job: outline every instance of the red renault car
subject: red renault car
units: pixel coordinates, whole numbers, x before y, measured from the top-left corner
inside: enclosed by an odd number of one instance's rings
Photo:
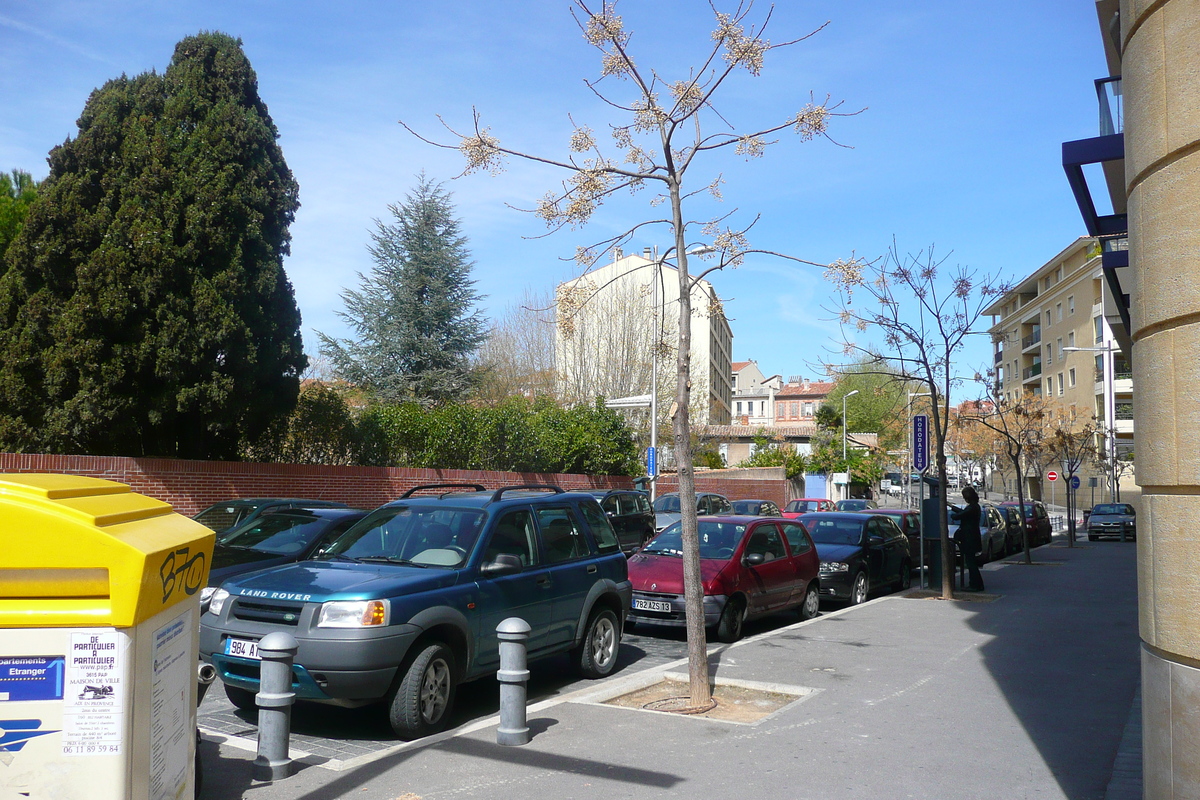
[[[701,517],[698,530],[704,598],[705,624],[720,642],[738,641],[745,620],[790,608],[799,608],[802,619],[814,618],[819,610],[819,562],[814,544],[802,524],[790,520],[739,516]],[[681,524],[674,522],[628,561],[629,578],[634,591],[628,622],[649,626],[656,625],[679,627],[686,625],[683,583]]]

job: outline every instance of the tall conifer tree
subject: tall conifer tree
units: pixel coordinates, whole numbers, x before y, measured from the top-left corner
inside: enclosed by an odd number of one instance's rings
[[[78,135],[50,152],[50,172],[22,229],[5,254],[8,270],[0,281],[0,447],[30,451],[220,458],[235,458],[240,440],[252,439],[295,404],[304,358],[294,293],[283,269],[299,191],[277,143],[278,132],[258,92],[256,76],[237,39],[214,31],[181,40],[165,73],[115,78],[92,93],[78,122]]]
[[[415,400],[435,404],[461,395],[470,388],[473,372],[470,359],[486,338],[485,325],[475,304],[480,300],[470,276],[473,265],[448,193],[423,175],[403,204],[389,206],[394,222],[377,221],[369,250],[376,265],[368,276],[360,275],[361,289],[342,292],[346,310],[339,314],[355,332],[354,338],[336,339],[321,333],[322,353],[330,359],[339,377],[367,389],[385,401]]]

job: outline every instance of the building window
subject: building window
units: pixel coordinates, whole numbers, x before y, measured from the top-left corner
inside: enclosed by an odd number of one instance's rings
[[[739,416],[743,415],[742,414],[742,403],[737,401],[736,406],[736,414]]]
[[[1045,325],[1048,329],[1052,323],[1051,314],[1051,310],[1045,310]]]
[[[804,405],[804,413],[803,411],[805,417],[813,417],[813,403],[807,401]]]
[[[1103,321],[1101,317],[1098,316],[1094,318],[1094,323],[1095,343],[1098,344],[1102,343],[1103,339]]]
[[[1056,304],[1056,322],[1062,322],[1063,318],[1063,307],[1061,302]]]
[[[1076,386],[1076,369],[1072,367],[1069,371],[1069,386],[1073,388]]]
[[[791,402],[790,404],[789,413],[791,418],[794,419],[798,418],[799,410],[799,402]]]
[[[1064,394],[1064,374],[1059,372],[1057,376],[1058,390],[1058,395],[1061,396]]]
[[[1074,315],[1075,311],[1075,302],[1073,296],[1068,296],[1068,311],[1070,315]]]
[[[1048,377],[1046,380],[1046,395],[1049,396],[1053,395],[1053,379]]]
[[[1064,358],[1063,344],[1063,340],[1060,336],[1056,341],[1058,353],[1058,357],[1060,361]]]
[[[1050,343],[1045,346],[1046,357],[1045,360],[1047,364],[1053,364],[1053,347]]]
[[[1055,283],[1061,282],[1062,278],[1062,268],[1060,267],[1055,270]]]
[[[1068,333],[1068,346],[1075,347],[1075,334],[1073,331]]]

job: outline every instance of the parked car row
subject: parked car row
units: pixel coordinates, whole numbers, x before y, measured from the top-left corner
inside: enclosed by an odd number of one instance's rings
[[[273,630],[288,630],[300,645],[293,666],[297,699],[353,707],[381,704],[397,736],[411,739],[438,731],[447,723],[458,685],[495,673],[499,665],[498,623],[514,615],[530,623],[529,660],[567,652],[582,675],[599,678],[614,671],[624,625],[683,626],[682,524],[675,520],[654,536],[654,512],[645,493],[627,490],[568,492],[553,486],[512,486],[490,491],[477,484],[436,484],[412,489],[397,500],[370,512],[315,500],[258,500],[225,502],[201,513],[215,528],[242,519],[219,533],[209,587],[203,589],[199,653],[215,668],[230,701],[240,709],[254,709],[259,677],[258,641]],[[904,531],[886,514],[819,511],[789,520],[772,500],[750,499],[732,503],[721,495],[701,493],[699,535],[705,621],[715,639],[728,642],[740,638],[745,620],[793,608],[805,619],[817,615],[822,597],[857,604],[878,588],[908,586],[912,561]],[[661,513],[678,515],[678,495],[665,495]]]

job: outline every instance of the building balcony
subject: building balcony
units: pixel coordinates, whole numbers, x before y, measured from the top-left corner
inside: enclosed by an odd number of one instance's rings
[[[1001,363],[1004,359],[1003,351],[996,351],[994,358],[994,362],[997,364]]]
[[[1022,338],[1022,351],[1024,351],[1034,347],[1041,342],[1041,329],[1039,328],[1029,335]]]
[[[1023,382],[1028,382],[1039,377],[1042,373],[1042,366],[1041,362],[1037,362],[1030,367],[1025,368],[1022,372],[1022,378]]]

